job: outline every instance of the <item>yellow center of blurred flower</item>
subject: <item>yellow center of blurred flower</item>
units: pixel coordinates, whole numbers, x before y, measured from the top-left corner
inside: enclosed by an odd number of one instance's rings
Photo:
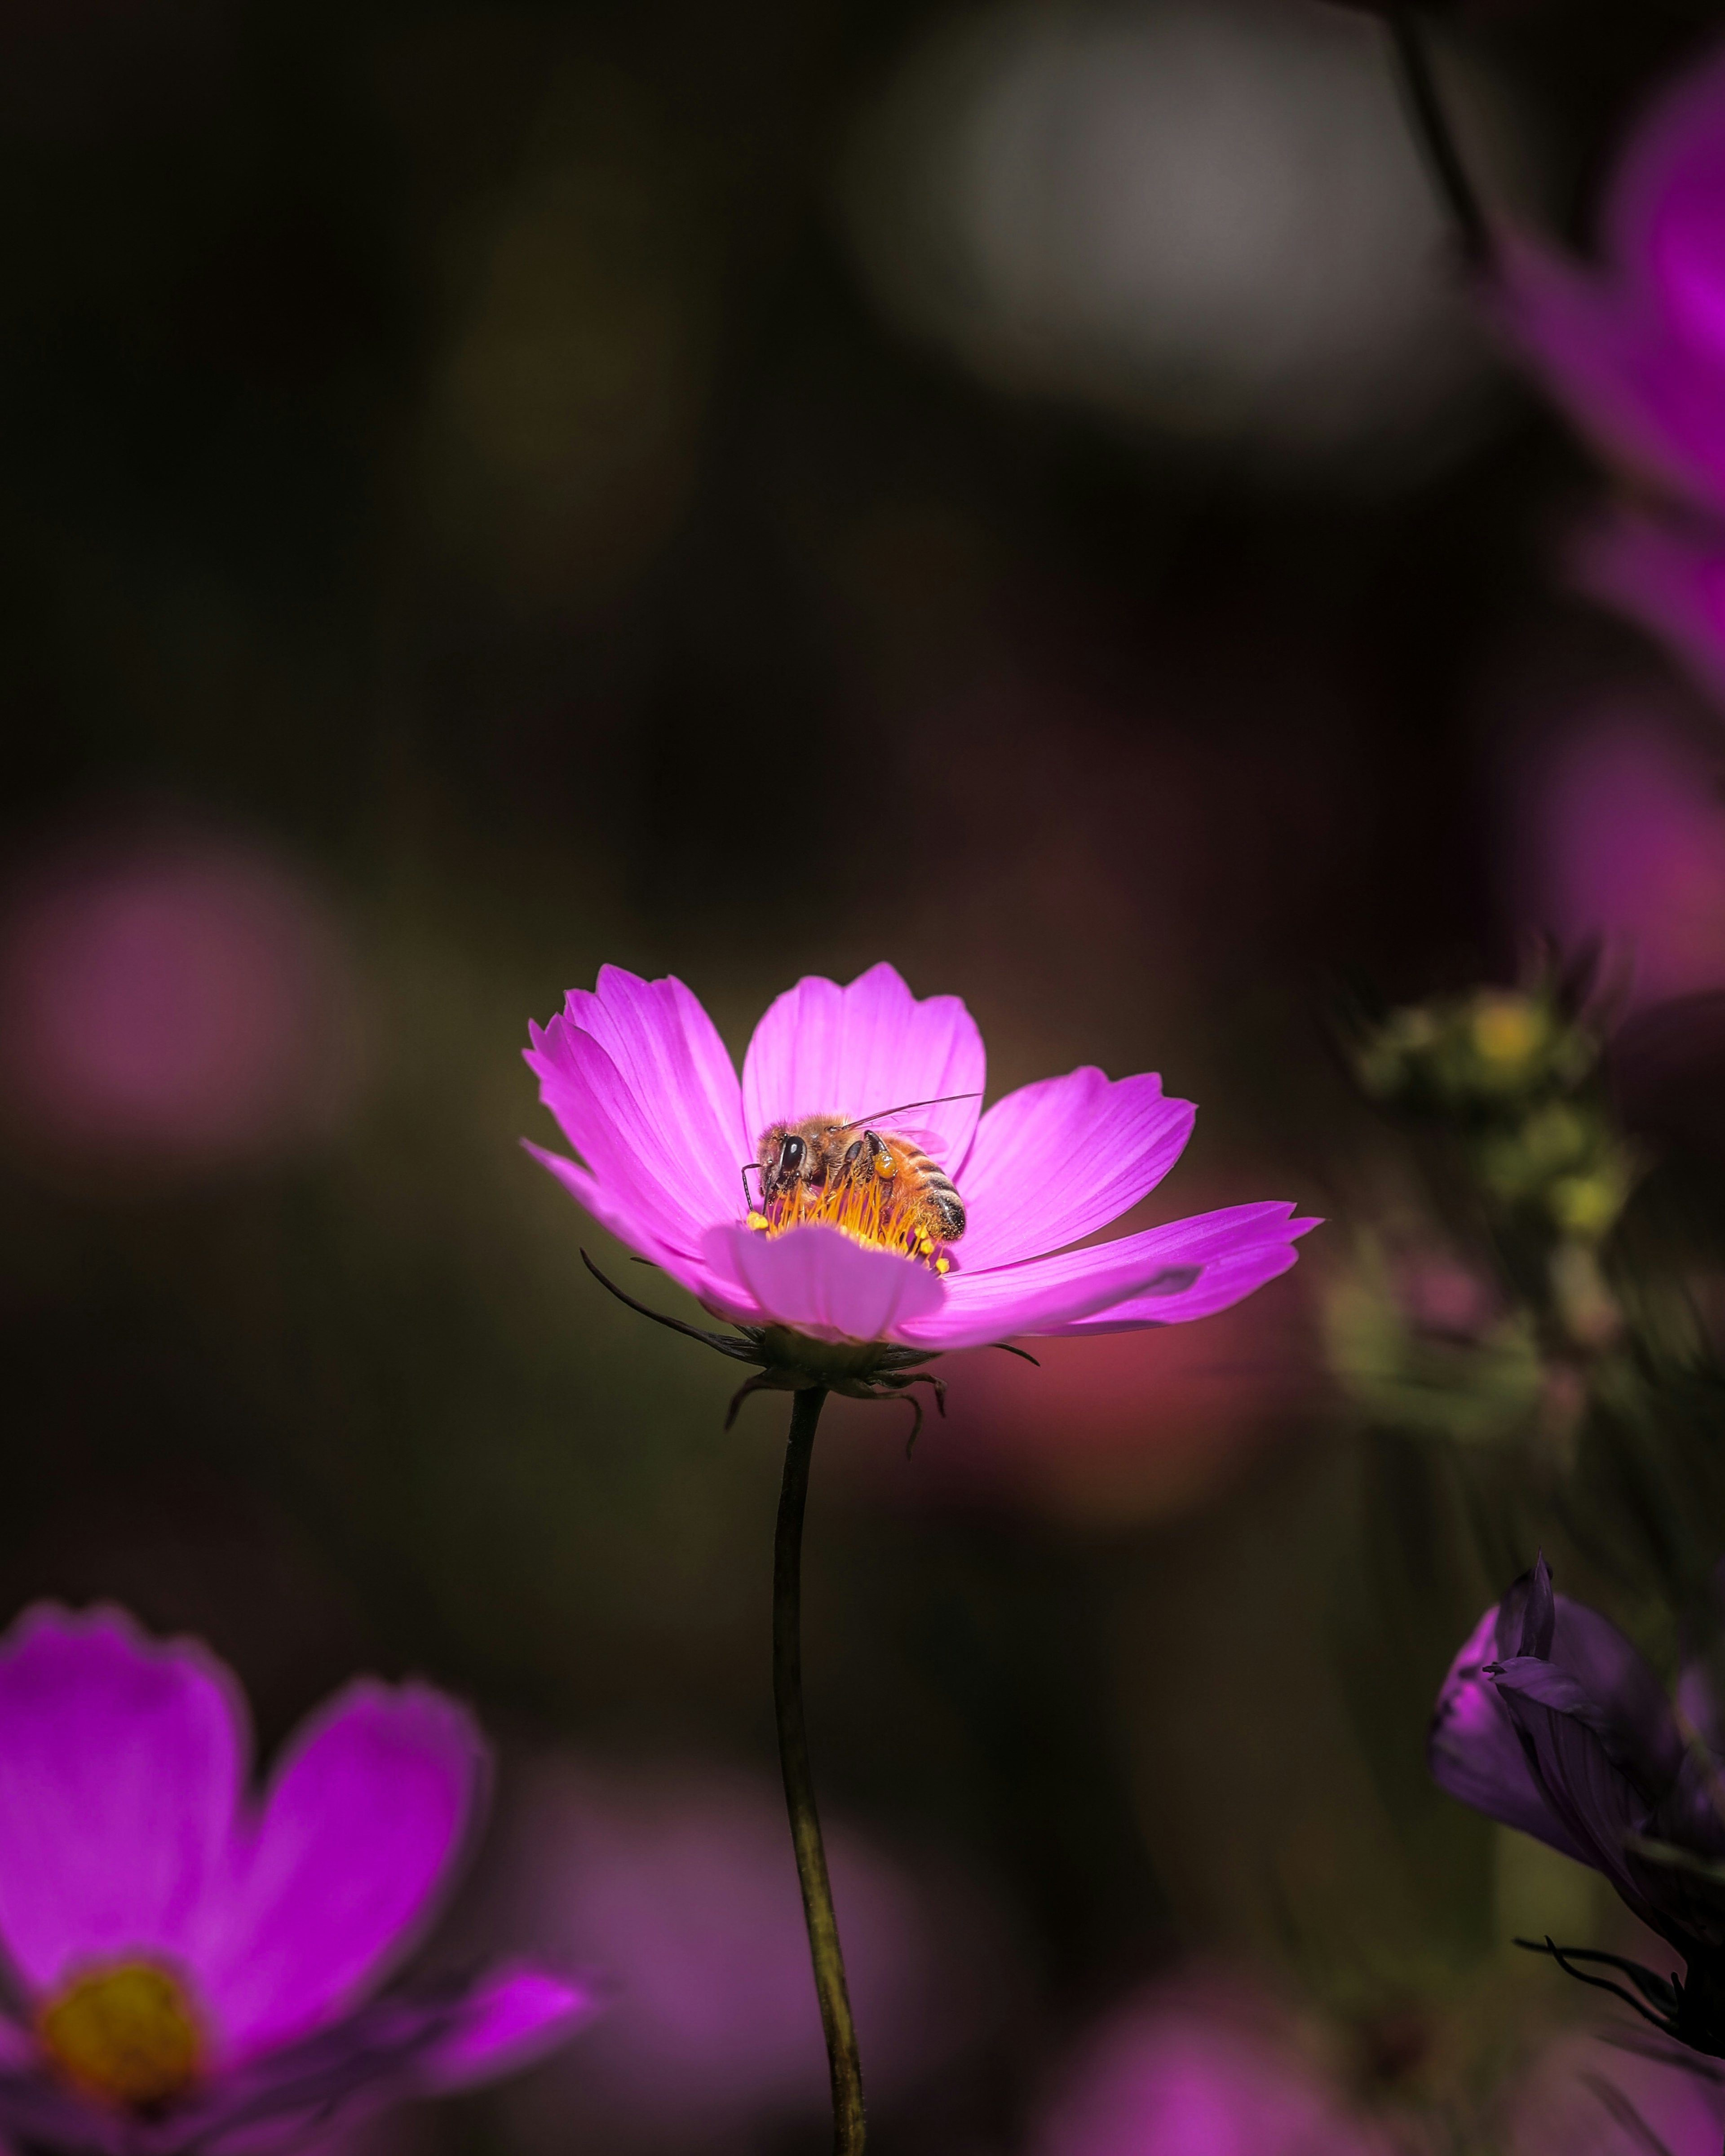
[[[182,2092],[195,2077],[201,2061],[203,2041],[186,1990],[172,1975],[148,1961],[134,1960],[87,1969],[39,2011],[36,2032],[50,2057],[68,2077],[87,2092],[140,2110],[160,2104]]]
[[[750,1211],[746,1224],[773,1238],[793,1227],[817,1224],[832,1226],[865,1245],[889,1250],[929,1265],[942,1275],[951,1270],[938,1239],[931,1233],[911,1176],[902,1173],[887,1177],[865,1172],[819,1188],[799,1181],[781,1190],[765,1209]]]

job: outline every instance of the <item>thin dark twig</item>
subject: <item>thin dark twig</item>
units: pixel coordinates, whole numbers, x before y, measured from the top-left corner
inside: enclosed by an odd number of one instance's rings
[[[1450,126],[1414,6],[1407,0],[1393,0],[1386,17],[1396,54],[1400,77],[1418,135],[1455,227],[1467,264],[1477,272],[1489,272],[1494,265],[1495,247],[1491,227]]]
[[[1519,1939],[1513,1943],[1531,1951],[1548,1953],[1567,1975],[1591,1987],[1603,1989],[1630,2006],[1641,2017],[1669,2033],[1669,2023],[1622,1986],[1604,1978],[1591,1975],[1573,1965],[1562,1950],[1548,1939],[1543,1945]]]
[[[752,1376],[741,1385],[730,1400],[721,1428],[727,1432],[733,1427],[742,1405],[747,1398],[762,1390],[777,1389],[771,1377],[764,1371]]]
[[[583,1248],[580,1253],[583,1264],[596,1280],[626,1306],[665,1327],[737,1358],[758,1363],[762,1358],[747,1342],[695,1327],[667,1314],[655,1310],[632,1297],[606,1276]]]
[[[801,1544],[814,1441],[826,1392],[818,1388],[794,1394],[774,1543],[773,1645],[774,1696],[781,1765],[819,2009],[829,2059],[834,2118],[834,2156],[862,2156],[866,2136],[860,2063],[816,1802],[804,1722],[800,1650]]]
[[[1517,1938],[1512,1943],[1522,1949],[1537,1953],[1558,1954],[1575,1961],[1603,1964],[1628,1975],[1639,1991],[1655,2004],[1674,2010],[1678,2001],[1679,1993],[1674,1983],[1658,1975],[1657,1972],[1620,1955],[1604,1950],[1574,1948],[1555,1948],[1548,1937],[1542,1943]]]

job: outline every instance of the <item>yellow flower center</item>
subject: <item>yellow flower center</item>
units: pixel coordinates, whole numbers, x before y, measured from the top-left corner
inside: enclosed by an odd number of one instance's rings
[[[950,1270],[950,1263],[927,1224],[926,1212],[912,1187],[914,1177],[901,1172],[888,1176],[865,1171],[819,1188],[798,1180],[781,1189],[766,1208],[748,1212],[746,1224],[773,1238],[794,1227],[816,1224],[833,1226],[865,1245],[886,1249],[927,1264],[942,1275]]]
[[[68,2077],[88,2092],[130,2107],[142,2109],[160,2104],[182,2092],[197,2076],[203,2050],[203,2036],[184,1987],[166,1971],[146,1960],[133,1960],[87,1969],[40,2010],[36,2031],[49,2056]]]

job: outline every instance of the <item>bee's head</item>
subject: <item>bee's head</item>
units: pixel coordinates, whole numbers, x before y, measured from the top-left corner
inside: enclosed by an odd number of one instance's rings
[[[768,1205],[782,1191],[792,1188],[809,1175],[814,1150],[806,1134],[785,1126],[775,1126],[766,1133],[760,1144],[761,1199]]]

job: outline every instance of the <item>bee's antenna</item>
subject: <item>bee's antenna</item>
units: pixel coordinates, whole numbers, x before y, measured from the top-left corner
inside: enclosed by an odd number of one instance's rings
[[[749,1193],[747,1180],[749,1170],[752,1168],[758,1173],[761,1169],[759,1162],[752,1161],[742,1164],[741,1171],[742,1184],[745,1194],[746,1206],[753,1205],[753,1194]]]
[[[839,1130],[848,1130],[915,1108],[982,1097],[979,1091],[903,1103],[832,1127]]]

